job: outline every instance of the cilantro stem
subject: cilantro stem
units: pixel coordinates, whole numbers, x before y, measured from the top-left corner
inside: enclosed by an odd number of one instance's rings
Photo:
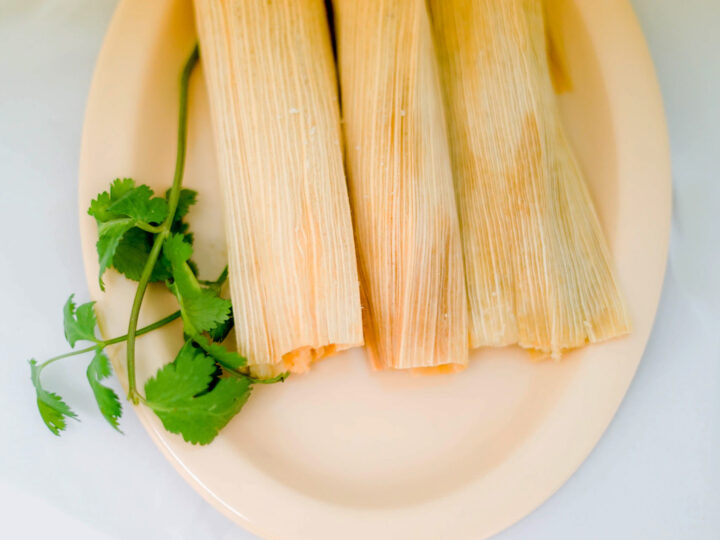
[[[38,365],[38,370],[42,370],[49,365],[59,360],[93,351],[98,349],[102,349],[108,346],[126,341],[129,335],[125,334],[111,339],[99,341],[94,345],[81,349],[71,351],[61,355],[53,357]],[[181,314],[179,310],[149,325],[137,330],[136,336],[140,336],[166,325],[179,318]]]
[[[181,312],[178,310],[163,318],[151,324],[137,330],[136,332],[136,336],[140,336],[150,332],[172,322],[181,317]],[[120,343],[128,339],[128,334],[126,334],[121,336],[107,340],[103,342],[104,346]]]
[[[284,382],[289,376],[289,372],[285,372],[272,378],[261,378],[247,377],[255,384],[274,384],[278,382]]]
[[[43,369],[49,365],[59,360],[93,351],[99,348],[101,345],[93,345],[83,349],[74,350],[64,354],[53,357],[38,365],[39,370]]]
[[[183,176],[186,153],[187,127],[187,108],[189,80],[193,70],[199,59],[199,47],[196,45],[187,60],[182,72],[180,80],[180,93],[179,116],[177,139],[177,151],[174,177],[173,182],[168,200],[168,215],[162,226],[168,233],[173,222],[179,200]]]
[[[141,275],[134,299],[131,311],[127,335],[127,354],[126,359],[129,385],[128,400],[135,404],[138,404],[138,394],[136,389],[135,366],[135,341],[137,334],[137,326],[141,304],[148,285],[149,279],[160,252],[167,233],[162,231],[155,239],[146,264]]]
[[[141,274],[131,310],[127,336],[127,352],[128,398],[133,404],[138,404],[141,397],[137,390],[135,371],[135,339],[137,335],[137,326],[141,305],[155,264],[160,254],[165,240],[169,234],[176,212],[180,195],[186,154],[188,89],[190,76],[199,59],[199,49],[196,45],[186,62],[181,75],[180,82],[179,111],[177,138],[177,152],[173,182],[168,199],[168,215],[160,227],[145,265]]]
[[[263,384],[273,384],[277,382],[282,382],[290,375],[287,371],[277,376],[269,378],[259,378],[253,377],[235,367],[221,358],[213,354],[213,351],[208,342],[204,336],[195,334],[190,336],[190,339],[208,355],[213,358],[215,362],[231,375],[242,378],[249,379],[252,383]],[[220,276],[222,278],[224,274]]]
[[[136,222],[135,226],[147,232],[154,234],[156,234],[162,231],[162,226],[155,226],[142,222]]]

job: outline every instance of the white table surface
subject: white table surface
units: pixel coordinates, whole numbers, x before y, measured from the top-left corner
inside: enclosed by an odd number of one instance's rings
[[[26,361],[31,354],[41,358],[66,350],[61,328],[61,307],[70,292],[88,299],[81,261],[76,204],[77,166],[84,107],[95,60],[116,0],[0,0],[0,240],[2,245],[0,331],[2,356],[0,389],[0,536],[13,539],[36,538],[51,534],[58,539],[254,539],[211,508],[174,471],[156,449],[132,413],[123,417],[124,436],[115,435],[98,415],[84,380],[84,360],[47,372],[47,386],[58,389],[83,417],[59,439],[49,434],[37,415]],[[653,53],[666,104],[672,145],[675,203],[670,261],[655,329],[636,377],[611,427],[582,467],[556,495],[524,520],[497,536],[498,540],[551,539],[716,539],[720,537],[720,184],[720,2],[713,0],[633,0]]]

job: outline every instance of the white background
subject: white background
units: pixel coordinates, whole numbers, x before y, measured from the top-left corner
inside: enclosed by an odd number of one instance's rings
[[[61,329],[61,305],[73,290],[83,302],[88,298],[81,263],[76,203],[77,166],[84,107],[95,59],[116,0],[0,0],[0,284],[0,376],[0,524],[5,538],[37,538],[50,534],[59,539],[253,539],[211,508],[173,471],[130,413],[123,418],[124,437],[111,432],[96,410],[84,379],[84,361],[68,361],[62,369],[47,371],[47,386],[58,389],[83,417],[61,438],[52,437],[37,416],[26,360],[31,354],[42,358],[66,350]],[[498,536],[498,540],[543,539],[717,539],[720,535],[720,177],[720,3],[716,0],[633,0],[656,63],[666,105],[672,145],[675,203],[670,261],[656,325],[639,371],[613,423],[584,465],[555,496],[524,520]]]

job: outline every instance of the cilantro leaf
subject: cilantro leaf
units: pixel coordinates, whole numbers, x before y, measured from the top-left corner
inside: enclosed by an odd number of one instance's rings
[[[128,231],[134,227],[135,223],[132,219],[126,218],[104,222],[98,226],[98,231],[99,237],[96,246],[99,258],[99,280],[100,288],[104,291],[104,284],[102,277],[105,271],[111,264],[117,249],[123,237]]]
[[[113,181],[110,190],[110,197],[112,201],[117,201],[133,189],[134,189],[136,185],[134,180],[131,178],[124,178],[122,179],[118,178]]]
[[[50,431],[55,435],[59,435],[66,427],[66,418],[78,419],[76,413],[63,401],[61,397],[54,393],[46,391],[42,386],[40,380],[40,373],[41,369],[35,360],[31,359],[29,362],[31,369],[31,380],[36,392],[36,400],[39,412],[43,421]]]
[[[229,315],[226,321],[213,328],[208,331],[211,340],[219,343],[224,341],[234,326],[234,314],[231,306]],[[215,291],[219,295],[223,286],[227,280],[228,276],[228,267],[225,266],[219,277],[214,281],[207,281],[199,280],[199,283]]]
[[[139,280],[153,245],[155,235],[135,227],[127,231],[120,241],[113,257],[112,266],[119,272],[135,282]],[[170,264],[166,257],[161,255],[153,268],[149,282],[167,281],[171,277]]]
[[[184,240],[181,234],[172,234],[165,242],[163,250],[164,254],[170,262],[174,281],[170,286],[171,291],[175,294],[180,305],[185,331],[189,335],[193,336],[212,329],[224,323],[229,318],[231,306],[230,301],[219,297],[216,291],[210,288],[202,288],[199,283],[188,262],[192,254],[192,246]]]
[[[223,344],[211,342],[203,335],[196,335],[191,338],[210,356],[216,360],[222,366],[229,369],[236,369],[247,365],[247,359],[237,352],[228,350]]]
[[[183,264],[188,262],[192,255],[193,251],[192,245],[185,241],[181,234],[171,234],[165,241],[163,248],[164,253],[173,266],[173,268],[181,266]]]
[[[170,403],[174,399],[184,396],[194,396],[206,390],[211,383],[215,372],[215,365],[202,351],[197,349],[188,341],[183,346],[174,360],[160,369],[145,385],[147,399],[157,405]]]
[[[215,379],[217,369],[214,360],[187,342],[174,361],[160,369],[145,385],[145,391],[147,404],[161,420],[166,430],[181,434],[184,440],[191,443],[204,445],[210,443],[219,432],[242,407],[249,397],[251,390],[250,380],[244,377]]]
[[[116,179],[112,184],[109,191],[102,192],[90,204],[88,211],[90,215],[96,218],[98,224],[121,218],[129,218],[149,224],[162,222],[167,215],[168,207],[166,199],[159,197],[155,197],[152,189],[146,185],[136,185],[133,179],[126,178],[124,179]]]
[[[118,267],[119,271],[132,279],[138,280],[148,256],[143,257],[144,251],[149,254],[155,235],[142,229],[162,221],[167,217],[168,205],[166,198],[155,197],[152,189],[145,185],[136,186],[134,180],[127,178],[114,180],[109,191],[104,192],[91,202],[88,213],[95,218],[98,225],[98,241],[96,245],[99,259],[99,280],[101,289],[105,290],[102,278],[106,269],[112,265]],[[153,282],[169,278],[169,265],[165,264],[163,268],[153,274]],[[181,200],[185,213],[194,200],[194,192],[188,191]],[[177,227],[183,229],[187,229],[186,225],[179,221]]]
[[[181,189],[179,196],[178,203],[174,219],[174,223],[180,222],[187,214],[191,206],[197,202],[197,192],[189,189]],[[168,189],[165,196],[166,200],[168,200],[170,195],[171,190]],[[180,231],[172,231],[176,233]]]
[[[229,316],[231,304],[229,300],[218,297],[214,291],[207,289],[201,289],[193,290],[176,279],[170,290],[176,295],[180,304],[185,330],[188,334],[201,333],[213,329],[226,321]]]
[[[96,198],[91,201],[88,211],[88,215],[95,217],[97,222],[99,223],[111,220],[112,216],[108,210],[108,209],[111,204],[111,195],[107,192],[101,192]]]
[[[118,426],[118,421],[122,414],[122,406],[116,392],[110,388],[101,384],[100,381],[111,375],[111,368],[109,360],[102,350],[97,350],[93,359],[88,366],[86,374],[99,408],[104,417],[113,428],[122,433]]]
[[[160,223],[166,218],[168,211],[168,206],[167,201],[163,198],[153,196],[154,194],[153,190],[146,185],[140,185],[125,192],[119,199],[115,201],[109,206],[108,211],[112,214],[126,216],[138,221],[146,223]]]
[[[104,222],[120,217],[122,217],[108,210],[112,204],[117,201],[130,191],[135,188],[135,183],[133,179],[129,178],[122,179],[118,178],[111,185],[110,190],[100,193],[97,198],[91,201],[90,206],[88,210],[88,214],[96,218],[98,224]]]
[[[234,326],[234,317],[233,312],[231,307],[230,313],[226,321],[220,324],[208,332],[211,339],[215,342],[219,343],[224,341]]]
[[[179,196],[177,209],[170,230],[173,233],[178,233],[183,235],[186,242],[192,245],[194,239],[192,233],[189,232],[189,226],[183,219],[189,211],[190,207],[196,203],[197,197],[197,192],[187,189],[182,189]],[[169,199],[170,193],[170,189],[166,194],[166,199]]]
[[[63,309],[64,331],[66,339],[73,349],[78,340],[85,340],[94,342],[98,341],[95,334],[95,328],[97,323],[94,308],[94,302],[89,302],[76,307],[73,301],[74,294],[68,298]]]

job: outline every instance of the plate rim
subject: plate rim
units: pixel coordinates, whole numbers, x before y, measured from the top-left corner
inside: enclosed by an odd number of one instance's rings
[[[594,24],[587,31],[597,34],[616,25],[622,25],[624,31],[630,33],[635,46],[634,50],[622,49],[623,56],[636,58],[644,69],[635,70],[629,67],[624,68],[625,75],[637,82],[633,87],[647,99],[649,109],[654,109],[653,120],[662,125],[662,129],[655,131],[648,144],[656,149],[658,176],[655,198],[656,216],[663,229],[656,255],[667,261],[672,206],[671,201],[671,176],[669,140],[660,89],[644,36],[629,0],[609,0],[601,5],[592,6],[593,0],[573,0],[583,6],[585,17],[594,16]],[[157,10],[156,16],[174,0],[157,1],[152,8],[140,0],[120,0],[111,20],[98,56],[88,96],[81,145],[79,176],[78,205],[86,276],[93,299],[97,298],[99,291],[96,285],[97,265],[94,252],[94,239],[86,226],[85,205],[87,201],[82,195],[82,185],[88,181],[87,158],[91,145],[89,127],[93,121],[94,108],[102,98],[103,82],[113,70],[112,64],[118,54],[122,55],[123,43],[128,38],[124,30],[130,22],[137,23],[136,14],[142,4],[146,10]],[[203,483],[172,449],[173,441],[163,435],[151,413],[140,407],[133,407],[144,427],[165,457],[185,480],[206,500],[226,516],[252,533],[265,538],[285,537],[291,533],[304,537],[316,538],[317,531],[309,531],[303,528],[287,528],[267,526],[252,519],[227,503]],[[587,458],[609,426],[625,396],[640,363],[652,328],[652,323],[647,334],[641,337],[640,353],[626,380],[615,391],[618,397],[605,412],[603,420],[596,425],[592,435],[583,440],[582,448],[576,450],[576,456],[561,474],[555,475],[554,482],[548,482],[542,494],[524,502],[500,524],[483,531],[483,539],[492,536],[521,520],[550,498],[577,470]],[[656,277],[660,285],[652,307],[652,322],[655,318],[667,264],[665,261]],[[329,512],[341,512],[338,508],[322,502]]]

